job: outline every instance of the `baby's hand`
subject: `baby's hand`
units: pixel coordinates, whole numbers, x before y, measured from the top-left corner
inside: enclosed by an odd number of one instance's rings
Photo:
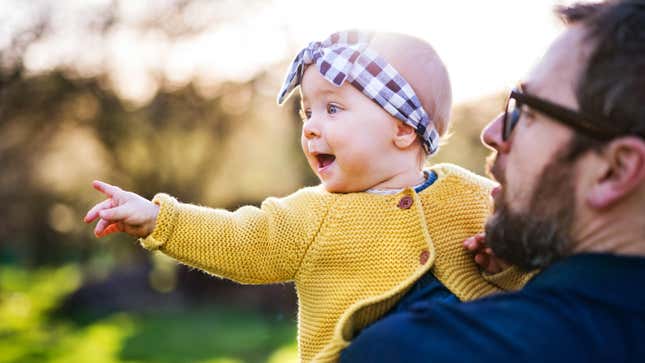
[[[99,218],[93,233],[98,237],[102,237],[118,231],[123,232],[135,237],[146,237],[153,231],[159,210],[159,206],[144,198],[134,193],[122,190],[118,187],[99,181],[93,181],[92,186],[96,189],[104,194],[109,198],[104,201],[97,204],[89,210],[84,219],[85,223],[90,223]]]
[[[487,247],[485,243],[485,237],[484,233],[481,233],[469,238],[464,241],[464,247],[469,251],[473,253],[475,261],[478,265],[488,273],[494,274],[500,272],[509,267],[509,264],[495,255],[491,248]]]

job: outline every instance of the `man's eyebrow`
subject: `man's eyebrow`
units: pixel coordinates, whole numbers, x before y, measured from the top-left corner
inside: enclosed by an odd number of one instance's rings
[[[519,89],[524,93],[530,93],[529,89],[532,88],[529,84],[528,82],[521,82],[519,85]]]

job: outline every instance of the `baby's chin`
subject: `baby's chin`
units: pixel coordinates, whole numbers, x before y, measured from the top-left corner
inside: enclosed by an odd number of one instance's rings
[[[338,184],[334,183],[328,183],[324,181],[321,181],[322,184],[326,191],[332,193],[348,193],[363,192],[367,189],[357,186],[347,185]]]

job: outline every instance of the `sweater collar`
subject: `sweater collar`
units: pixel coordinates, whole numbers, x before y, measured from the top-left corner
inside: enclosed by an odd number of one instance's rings
[[[633,308],[640,311],[645,310],[645,290],[642,286],[645,280],[645,257],[623,256],[611,254],[577,254],[564,259],[547,268],[533,278],[527,285],[527,289],[540,288],[553,288],[570,290],[615,304]]]
[[[412,187],[417,194],[426,189],[430,186],[437,180],[438,176],[436,172],[432,170],[424,169],[423,172],[425,177],[424,181]],[[385,189],[379,189],[373,188],[368,190],[365,192],[372,194],[387,195],[391,195],[399,193],[407,188]]]

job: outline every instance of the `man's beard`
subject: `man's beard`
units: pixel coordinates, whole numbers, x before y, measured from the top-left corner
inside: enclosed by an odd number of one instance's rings
[[[537,186],[526,211],[516,213],[511,211],[505,198],[505,190],[502,189],[495,203],[495,213],[486,224],[486,242],[498,257],[527,271],[537,268],[543,268],[567,255],[571,247],[570,235],[575,209],[575,193],[573,164],[568,156],[561,154],[545,166],[537,181]],[[564,154],[568,154],[566,149]]]

